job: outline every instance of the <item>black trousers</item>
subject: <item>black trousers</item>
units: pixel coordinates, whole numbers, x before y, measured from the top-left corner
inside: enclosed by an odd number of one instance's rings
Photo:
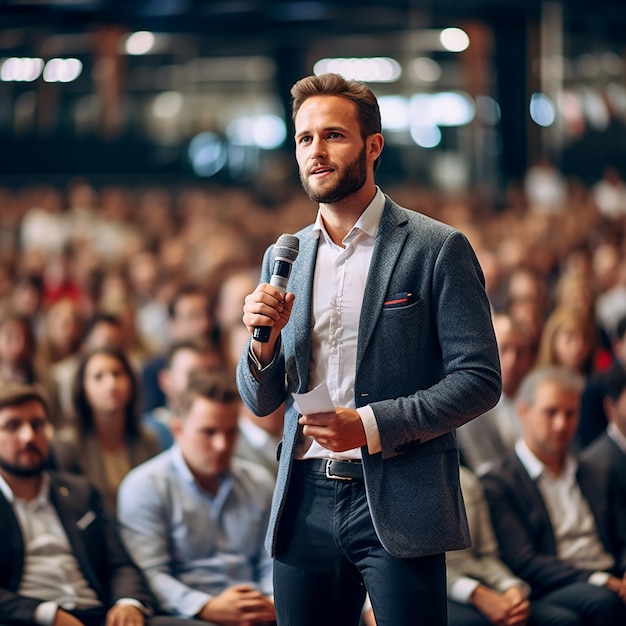
[[[363,480],[344,481],[330,479],[307,462],[295,461],[285,510],[279,528],[277,551],[274,563],[274,590],[278,626],[357,626],[366,592],[369,594],[378,626],[447,626],[445,559],[443,554],[413,559],[399,559],[389,554],[381,545],[374,530],[366,499]]]

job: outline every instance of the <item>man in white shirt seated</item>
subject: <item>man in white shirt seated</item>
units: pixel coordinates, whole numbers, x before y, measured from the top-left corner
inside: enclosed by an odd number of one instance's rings
[[[531,585],[534,598],[547,599],[579,616],[585,626],[604,626],[610,624],[626,624],[626,543],[617,486],[605,469],[574,457],[569,450],[576,430],[583,382],[578,376],[554,367],[535,369],[522,382],[518,395],[518,406],[523,432],[513,451],[504,456],[482,479],[502,557],[515,574]]]

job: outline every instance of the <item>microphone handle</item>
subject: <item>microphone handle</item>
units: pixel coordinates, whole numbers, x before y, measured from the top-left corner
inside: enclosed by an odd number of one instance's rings
[[[270,284],[278,289],[284,297],[285,295],[289,276],[291,271],[291,267],[292,263],[281,259],[276,259],[274,270],[270,280]],[[255,327],[252,335],[253,339],[263,343],[269,342],[272,329],[272,326],[258,326]]]

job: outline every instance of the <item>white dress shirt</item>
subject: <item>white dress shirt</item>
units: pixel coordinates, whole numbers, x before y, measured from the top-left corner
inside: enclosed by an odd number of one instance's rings
[[[44,473],[40,491],[35,499],[28,501],[16,497],[7,482],[0,476],[0,488],[14,510],[22,532],[24,543],[24,560],[23,573],[18,591],[20,595],[39,599],[43,601],[35,611],[35,618],[39,624],[52,624],[58,606],[67,609],[83,609],[102,606],[95,592],[88,584],[73,553],[65,532],[55,508],[50,502],[48,497],[50,485],[49,477]]]
[[[537,485],[549,514],[557,547],[557,558],[573,566],[594,572],[590,577],[588,582],[600,586],[604,585],[609,575],[605,572],[614,566],[614,558],[605,549],[599,538],[594,517],[576,479],[578,463],[573,456],[568,455],[564,471],[560,476],[554,476],[548,469],[530,450],[522,438],[516,443],[515,452],[531,478]]]
[[[342,241],[343,247],[335,244],[327,233],[319,211],[311,236],[319,239],[313,284],[311,348],[311,359],[309,373],[309,391],[325,381],[334,407],[355,408],[354,393],[359,324],[364,292],[377,234],[386,199],[378,187],[374,198]],[[330,452],[312,439],[301,439],[296,450],[296,458],[326,458],[361,459],[361,449],[357,448],[340,453]],[[367,406],[358,409],[365,430],[369,453],[380,452],[380,440],[376,422],[371,408]]]

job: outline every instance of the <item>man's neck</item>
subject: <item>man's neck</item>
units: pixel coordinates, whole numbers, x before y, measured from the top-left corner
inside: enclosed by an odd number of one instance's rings
[[[320,211],[327,233],[335,244],[343,247],[342,242],[371,202],[376,194],[376,187],[373,185],[366,185],[350,196],[339,202],[331,204],[320,204]]]
[[[30,477],[19,477],[4,471],[0,471],[0,474],[11,489],[15,497],[23,500],[30,501],[37,497],[41,488],[43,478],[42,474]]]

